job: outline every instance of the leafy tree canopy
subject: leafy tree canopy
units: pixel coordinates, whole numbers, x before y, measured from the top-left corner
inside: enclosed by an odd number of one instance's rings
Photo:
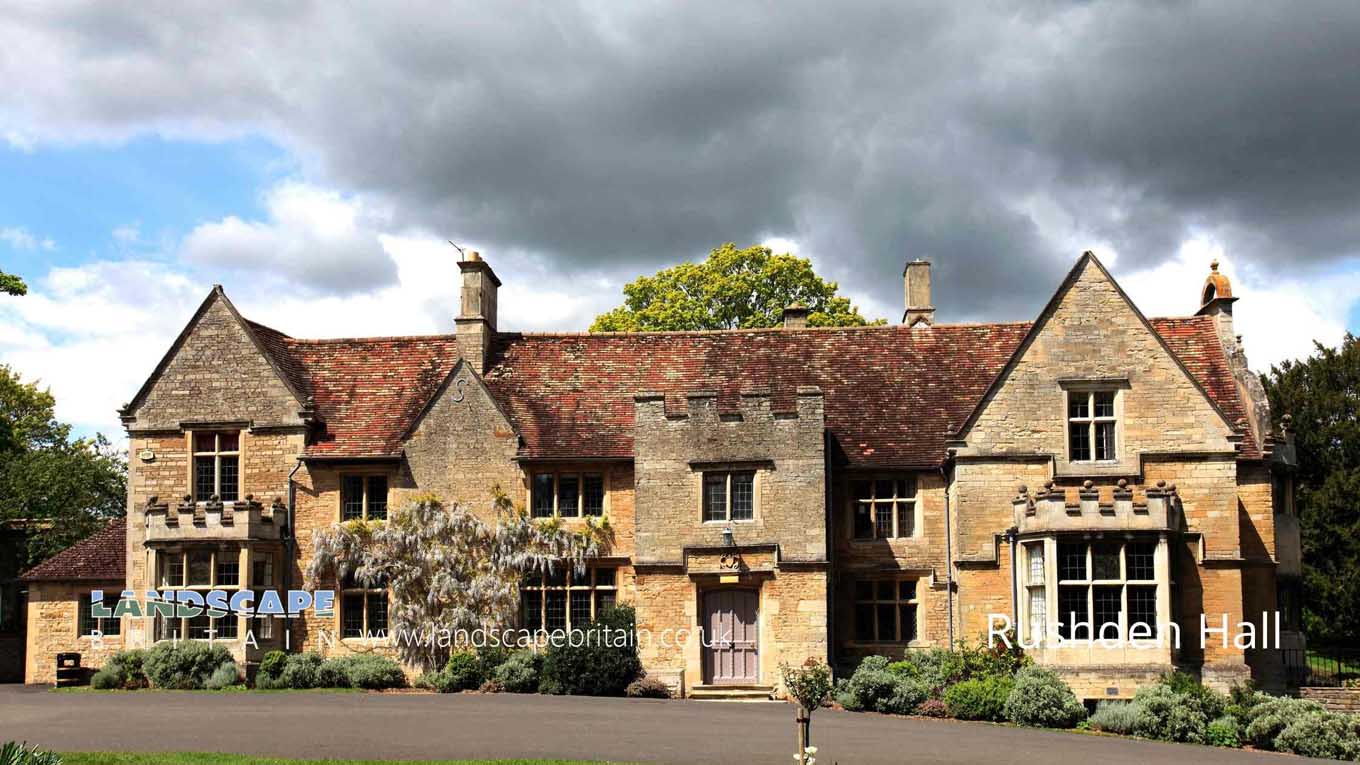
[[[33,383],[25,383],[10,367],[0,365],[0,523],[9,522],[29,530],[24,564],[32,565],[94,532],[110,519],[126,511],[126,464],[123,456],[100,434],[91,439],[72,439],[70,426],[55,420],[53,396]]]
[[[1303,547],[1305,623],[1310,637],[1330,642],[1352,639],[1360,633],[1360,342],[1348,333],[1339,348],[1328,348],[1316,343],[1316,354],[1303,362],[1284,362],[1262,377],[1275,419],[1292,415],[1298,463],[1295,500],[1300,519]]]
[[[20,277],[0,271],[0,294],[6,294],[20,296],[24,295],[28,292],[26,285]]]
[[[847,298],[837,295],[838,283],[825,281],[814,272],[809,260],[788,254],[775,254],[763,245],[739,249],[731,242],[714,249],[703,263],[685,263],[636,280],[624,286],[625,304],[597,317],[590,331],[667,331],[773,327],[781,324],[783,308],[797,302],[810,310],[808,322],[810,326],[859,326],[868,323]]]

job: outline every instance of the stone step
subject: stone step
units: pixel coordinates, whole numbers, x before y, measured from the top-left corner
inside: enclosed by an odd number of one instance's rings
[[[720,701],[771,701],[773,696],[774,688],[770,686],[754,685],[696,685],[690,689],[689,698],[697,700]]]

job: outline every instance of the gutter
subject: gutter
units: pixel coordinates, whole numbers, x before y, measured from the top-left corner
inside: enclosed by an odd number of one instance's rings
[[[940,472],[944,485],[945,533],[946,557],[945,574],[947,598],[947,623],[948,645],[952,650],[955,643],[954,608],[954,588],[952,574],[953,567],[952,550],[952,527],[950,497],[951,487],[945,465],[940,465]]]

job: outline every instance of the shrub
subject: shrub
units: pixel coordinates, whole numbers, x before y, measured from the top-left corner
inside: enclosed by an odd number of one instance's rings
[[[514,652],[493,670],[492,677],[505,691],[513,693],[535,693],[538,689],[542,656],[536,652],[527,650]]]
[[[194,641],[181,642],[161,642],[146,653],[144,665],[146,675],[157,687],[169,689],[203,689],[209,678],[218,667],[233,660],[225,647]]]
[[[909,650],[902,661],[896,662],[888,666],[888,670],[901,676],[917,678],[932,690],[939,690],[963,678],[965,674],[965,663],[961,655],[947,649],[932,648],[921,650]]]
[[[1005,708],[1006,718],[1016,724],[1034,727],[1071,728],[1086,717],[1084,708],[1067,685],[1054,672],[1034,665],[1021,669],[1017,674],[1014,686],[1006,701]]]
[[[1275,741],[1275,750],[1310,757],[1341,760],[1354,760],[1360,757],[1360,721],[1350,715],[1321,711],[1308,711],[1295,718],[1281,731]]]
[[[605,610],[584,630],[584,634],[550,646],[544,657],[539,687],[544,693],[601,696],[622,696],[629,684],[642,673],[634,632],[635,614],[630,606],[618,606]]]
[[[1237,719],[1230,715],[1225,715],[1210,722],[1205,731],[1203,743],[1215,746],[1235,748],[1241,745],[1240,725]]]
[[[435,690],[444,693],[449,693],[475,689],[485,680],[482,663],[473,651],[457,651],[452,654],[444,668],[433,679]]]
[[[316,673],[315,687],[322,688],[349,688],[349,681],[346,669],[346,657],[331,657],[323,660],[317,668]]]
[[[90,683],[91,687],[97,690],[112,690],[121,689],[123,685],[121,676],[108,668],[102,668],[91,676]],[[3,761],[0,761],[0,765],[3,765]]]
[[[496,669],[510,657],[511,651],[507,648],[499,646],[493,647],[489,646],[475,650],[481,668],[481,672],[484,678],[492,678]]]
[[[12,740],[0,747],[0,765],[61,765],[62,759],[57,753],[40,751],[36,746],[29,748]]]
[[[233,661],[219,666],[210,676],[203,686],[209,690],[220,690],[240,684],[241,680],[238,666]]]
[[[1184,672],[1177,671],[1164,676],[1160,682],[1180,697],[1184,703],[1193,707],[1208,721],[1216,719],[1226,714],[1230,701],[1228,697],[1204,685],[1194,676]]]
[[[148,682],[144,667],[146,655],[146,651],[138,649],[117,652],[108,659],[101,671],[109,673],[117,681],[116,688],[135,689],[147,687]]]
[[[625,695],[634,698],[650,698],[667,699],[671,698],[670,688],[665,683],[658,679],[644,676],[630,683],[625,690]]]
[[[796,668],[780,663],[781,678],[789,694],[802,708],[810,712],[824,705],[831,694],[832,686],[830,668],[824,663],[809,657],[801,667]]]
[[[927,698],[918,705],[915,711],[915,715],[934,718],[946,718],[950,715],[945,701],[937,698]]]
[[[1160,683],[1139,689],[1133,702],[1139,712],[1134,728],[1135,735],[1159,740],[1197,743],[1202,742],[1205,728],[1209,722],[1198,706],[1190,702],[1187,697],[1177,693],[1167,684]]]
[[[1089,719],[1089,728],[1099,731],[1123,735],[1133,735],[1141,711],[1139,706],[1131,702],[1119,701],[1102,701],[1097,706],[1096,710]]]
[[[504,688],[498,682],[493,679],[487,679],[476,689],[481,693],[499,693],[504,692]]]
[[[866,657],[846,682],[840,685],[835,699],[845,708],[852,711],[874,711],[898,714],[911,714],[929,695],[929,689],[913,670],[892,672],[888,659],[880,656]]]
[[[1263,749],[1276,749],[1276,737],[1292,722],[1307,713],[1325,711],[1321,704],[1313,701],[1284,697],[1268,697],[1254,706],[1249,713],[1244,736],[1252,746]]]
[[[265,677],[276,680],[281,677],[290,656],[282,650],[271,650],[265,654],[260,663],[257,673],[257,684],[260,677]]]
[[[278,685],[273,687],[297,689],[307,689],[319,687],[320,679],[320,671],[323,661],[319,654],[312,652],[306,652],[289,656],[284,669],[278,679]]]
[[[375,654],[356,654],[342,658],[342,667],[348,687],[377,690],[403,687],[406,683],[405,674],[398,662],[390,658]]]
[[[962,720],[976,720],[999,721],[1005,719],[1005,705],[1015,682],[1007,675],[992,675],[981,678],[962,681],[948,688],[945,692],[943,702],[950,716]]]
[[[958,654],[963,666],[963,676],[967,679],[978,679],[996,676],[1012,677],[1022,668],[1032,663],[1020,647],[1013,629],[1007,633],[1010,645],[1009,649],[1004,641],[996,640],[990,647],[985,639],[977,645],[969,646],[961,640],[958,644]]]

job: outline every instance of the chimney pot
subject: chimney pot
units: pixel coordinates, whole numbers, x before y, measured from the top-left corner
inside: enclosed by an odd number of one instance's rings
[[[804,328],[808,326],[808,318],[810,311],[807,307],[799,303],[793,303],[783,309],[783,325],[785,329],[800,328]]]
[[[905,309],[903,323],[910,327],[922,322],[928,326],[933,325],[934,315],[931,292],[931,262],[919,258],[906,264],[903,275],[904,281]]]

